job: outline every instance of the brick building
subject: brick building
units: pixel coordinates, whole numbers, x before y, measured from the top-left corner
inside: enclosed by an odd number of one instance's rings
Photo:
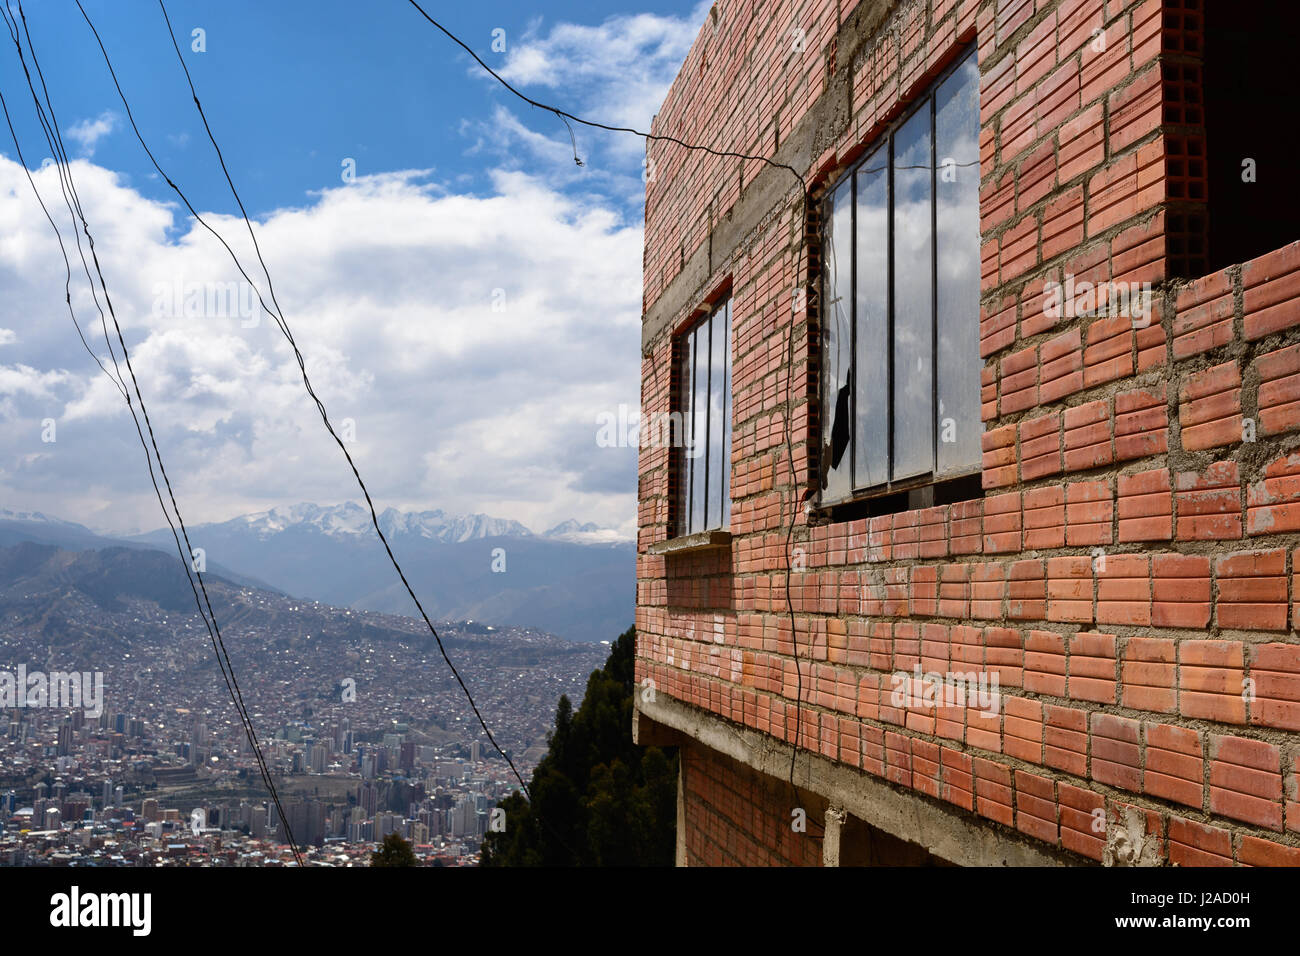
[[[678,858],[683,864],[1300,864],[1300,411],[1300,218],[1286,142],[1288,44],[1298,17],[1288,5],[1162,0],[718,0],[654,122],[653,133],[711,147],[712,154],[652,140],[647,155],[637,617],[637,740],[681,746]]]

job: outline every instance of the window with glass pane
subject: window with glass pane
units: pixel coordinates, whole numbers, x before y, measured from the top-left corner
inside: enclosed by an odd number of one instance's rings
[[[730,517],[731,412],[731,304],[729,298],[703,320],[684,334],[680,353],[682,357],[681,386],[684,439],[681,451],[681,484],[682,504],[679,534],[691,534],[728,527]]]
[[[978,344],[979,252],[979,121],[978,70],[973,52],[968,53],[931,88],[829,195],[823,242],[822,362],[822,501],[828,503],[978,472],[980,465],[980,361]]]

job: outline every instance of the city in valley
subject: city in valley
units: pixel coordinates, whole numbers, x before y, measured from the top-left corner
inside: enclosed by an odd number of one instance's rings
[[[28,543],[0,550],[0,641],[17,695],[0,726],[0,865],[240,866],[293,864],[286,824],[307,865],[368,865],[374,846],[395,831],[430,865],[473,865],[488,827],[509,825],[491,810],[519,784],[504,758],[488,743],[427,629],[417,619],[344,609],[206,578],[238,684],[279,796],[284,818],[270,800],[244,729],[225,691],[209,635],[179,585],[184,579],[173,557],[146,550],[73,553]],[[499,742],[526,780],[547,749],[546,733],[561,694],[580,699],[587,674],[604,661],[608,646],[570,642],[537,630],[463,621],[438,624],[438,634]],[[102,679],[102,699],[65,708],[68,676]],[[114,568],[113,588],[95,588],[96,574],[106,564]],[[49,675],[45,695],[29,690]]]

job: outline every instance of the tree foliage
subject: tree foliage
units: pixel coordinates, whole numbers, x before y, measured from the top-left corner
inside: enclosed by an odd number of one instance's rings
[[[413,850],[412,845],[396,832],[392,832],[385,837],[380,849],[372,852],[371,867],[393,867],[418,866],[418,860]]]
[[[605,666],[590,674],[582,704],[575,713],[566,695],[558,703],[548,754],[535,770],[530,785],[532,805],[518,792],[499,803],[506,811],[506,830],[487,834],[482,855],[483,866],[668,866],[674,863],[676,808],[677,754],[636,746],[631,737],[634,684],[635,629],[629,629],[616,640]]]

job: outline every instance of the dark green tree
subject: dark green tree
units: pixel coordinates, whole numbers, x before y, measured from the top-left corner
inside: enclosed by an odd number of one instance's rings
[[[590,674],[581,706],[575,711],[566,695],[559,700],[548,753],[535,770],[530,785],[532,804],[517,792],[499,803],[506,812],[506,830],[487,833],[481,858],[483,866],[671,866],[674,861],[676,810],[677,753],[635,746],[631,736],[633,704],[635,630],[630,628],[615,641],[604,667]]]
[[[396,832],[392,832],[384,838],[381,848],[371,853],[371,867],[405,867],[418,866],[418,860],[413,850],[412,845]]]

